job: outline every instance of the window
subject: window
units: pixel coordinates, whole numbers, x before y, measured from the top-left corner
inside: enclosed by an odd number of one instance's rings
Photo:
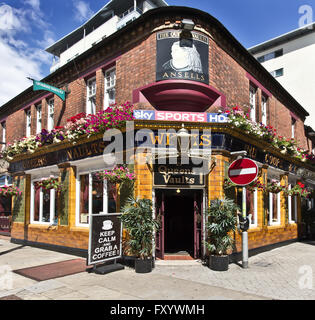
[[[291,118],[291,138],[295,138],[295,130],[296,120],[293,118]]]
[[[94,79],[89,79],[87,82],[87,102],[86,113],[89,114],[95,114],[96,112],[96,78],[92,78]]]
[[[57,224],[56,212],[57,206],[57,198],[55,189],[46,190],[42,188],[37,188],[34,179],[31,186],[31,223],[46,224]]]
[[[257,190],[252,191],[248,190],[245,187],[241,188],[237,188],[236,190],[237,194],[237,203],[240,208],[242,213],[243,195],[243,188],[247,191],[246,192],[246,213],[247,217],[250,213],[251,215],[251,219],[250,223],[251,227],[256,227],[257,225]]]
[[[49,131],[53,129],[54,127],[54,99],[50,99],[48,102],[48,113],[47,126],[47,130]]]
[[[29,109],[25,111],[26,117],[26,137],[29,137],[31,134],[31,109]]]
[[[36,114],[37,112],[36,120],[37,118],[36,127],[36,132],[37,134],[41,132],[42,128],[42,106],[41,104],[36,106]]]
[[[262,119],[261,121],[263,125],[267,125],[267,97],[263,95],[262,96],[261,107]]]
[[[296,223],[297,221],[297,197],[296,195],[292,196],[289,195],[288,198],[288,215],[289,223]],[[291,190],[292,186],[292,184],[289,184],[288,189]]]
[[[255,88],[251,86],[250,87],[249,93],[250,97],[250,119],[255,122],[256,122],[256,88]]]
[[[110,105],[115,104],[115,93],[116,77],[116,73],[115,68],[114,68],[105,72],[105,88],[104,101],[104,105],[105,109],[110,106]]]
[[[12,177],[6,174],[5,175],[1,175],[0,178],[0,187],[4,186],[8,186],[12,185]]]
[[[80,173],[77,178],[77,194],[79,195],[77,198],[77,218],[76,225],[88,225],[89,221],[89,215],[103,212],[106,213],[116,213],[116,199],[117,195],[116,190],[116,185],[109,182],[105,180],[103,181],[98,180],[93,173]]]
[[[267,197],[268,201],[267,209],[268,223],[270,225],[279,225],[280,223],[280,192],[276,193],[269,192],[268,199]],[[279,185],[280,185],[280,181],[278,181],[272,180],[275,182]],[[268,183],[271,183],[271,179],[268,179]]]
[[[279,49],[279,50],[266,54],[257,58],[257,60],[261,63],[275,58],[279,57],[283,55],[283,49]]]
[[[1,124],[2,128],[2,149],[4,149],[6,144],[6,123],[4,120]]]
[[[284,69],[282,68],[280,69],[278,69],[270,72],[272,76],[276,78],[277,77],[283,76],[284,72]]]

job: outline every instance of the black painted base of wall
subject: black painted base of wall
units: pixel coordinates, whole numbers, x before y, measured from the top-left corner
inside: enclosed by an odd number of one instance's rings
[[[11,242],[16,244],[20,244],[25,246],[29,246],[54,251],[62,253],[74,255],[80,257],[87,258],[88,254],[88,250],[81,249],[55,245],[44,243],[30,241],[26,240],[11,238]],[[251,257],[261,253],[293,243],[299,241],[299,239],[292,239],[285,241],[268,245],[254,249],[250,249],[248,253],[248,257]],[[119,263],[121,263],[127,266],[134,268],[135,257],[128,256],[124,256],[116,261]],[[233,252],[229,257],[229,263],[236,263],[242,260],[242,252]],[[155,266],[154,259],[153,261],[153,269]],[[206,259],[208,260],[208,256]]]
[[[261,253],[285,246],[295,242],[297,242],[300,240],[296,238],[297,239],[292,239],[277,243],[271,244],[257,248],[251,249],[248,252],[248,257],[251,257]],[[242,261],[242,252],[233,252],[229,257],[229,262],[231,263],[235,263],[241,261]]]
[[[25,240],[13,238],[11,238],[11,242],[17,244],[34,247],[42,249],[49,250],[62,253],[74,255],[80,257],[87,258],[88,252],[88,250],[76,248],[67,247],[44,243]]]

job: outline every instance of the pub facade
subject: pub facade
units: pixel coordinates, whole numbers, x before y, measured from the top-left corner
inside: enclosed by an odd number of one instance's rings
[[[167,259],[175,255],[197,259],[207,256],[203,242],[206,237],[204,213],[211,201],[226,196],[232,198],[242,207],[242,188],[230,184],[227,174],[229,164],[236,159],[238,153],[246,151],[246,156],[258,163],[259,173],[256,184],[246,190],[246,213],[252,215],[248,232],[249,250],[298,240],[306,233],[303,214],[314,207],[315,172],[314,157],[306,151],[307,141],[304,131],[304,121],[308,113],[247,51],[220,22],[205,12],[185,7],[161,7],[149,11],[52,73],[43,82],[56,85],[67,92],[65,101],[50,93],[28,89],[0,108],[0,122],[6,125],[6,137],[10,151],[4,152],[4,158],[9,164],[8,172],[19,193],[12,197],[11,241],[86,254],[89,238],[89,215],[101,212],[107,213],[120,212],[128,196],[153,199],[153,215],[161,217],[161,229],[156,235],[155,258]],[[122,147],[116,155],[118,166],[128,164],[128,170],[136,176],[131,183],[122,187],[108,179],[99,179],[98,173],[107,169],[110,146],[119,134],[123,140]],[[308,191],[307,197],[288,192],[301,184]],[[241,252],[241,232],[235,232],[235,252]],[[103,135],[112,128],[116,129],[109,140]],[[184,147],[180,132],[186,132],[188,139]],[[20,149],[16,141],[23,137],[24,144]],[[37,127],[40,119],[41,132]]]

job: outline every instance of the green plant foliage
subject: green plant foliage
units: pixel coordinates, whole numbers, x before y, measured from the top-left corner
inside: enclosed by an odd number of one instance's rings
[[[128,238],[126,242],[127,248],[127,252],[143,259],[152,258],[153,242],[153,233],[160,229],[160,224],[158,220],[153,218],[152,213],[152,201],[148,199],[142,199],[130,197],[127,202],[123,209],[123,213],[121,219],[123,226],[128,232]]]
[[[235,231],[237,222],[237,211],[240,210],[233,200],[226,198],[218,199],[211,201],[211,204],[206,213],[208,220],[206,224],[206,228],[208,235],[207,240],[205,243],[207,248],[211,254],[220,255],[226,255],[228,250],[233,247],[234,241],[232,237],[229,233],[231,231]]]

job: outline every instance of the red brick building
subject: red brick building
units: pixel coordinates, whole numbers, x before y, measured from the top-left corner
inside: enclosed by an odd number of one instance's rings
[[[277,180],[282,186],[293,186],[302,181],[312,191],[315,185],[315,167],[307,160],[286,154],[272,145],[229,123],[212,122],[210,114],[220,115],[237,106],[255,123],[263,123],[274,128],[278,136],[291,138],[292,130],[300,148],[309,150],[309,142],[305,134],[304,121],[308,113],[248,52],[218,20],[207,13],[195,9],[182,7],[160,7],[146,12],[138,18],[102,40],[83,53],[63,65],[41,81],[55,86],[68,92],[65,102],[49,92],[35,91],[30,87],[0,108],[0,121],[5,129],[5,143],[11,143],[23,137],[36,135],[42,128],[51,129],[65,126],[69,118],[80,113],[94,113],[107,108],[112,101],[120,105],[129,100],[137,110],[146,110],[142,114],[155,115],[155,120],[147,120],[140,115],[134,123],[136,129],[147,128],[153,131],[160,129],[181,129],[183,122],[187,130],[211,130],[211,158],[215,165],[213,170],[203,178],[203,182],[196,185],[178,184],[166,185],[157,184],[155,180],[156,174],[147,164],[143,165],[136,162],[134,168],[137,177],[134,191],[135,195],[153,199],[156,211],[164,207],[166,213],[163,229],[157,244],[157,256],[162,257],[169,252],[188,251],[194,259],[206,254],[202,244],[205,236],[203,211],[211,200],[223,197],[226,192],[224,185],[228,165],[233,159],[231,152],[245,150],[248,157],[256,161],[259,167],[259,181]],[[61,249],[85,251],[88,245],[88,226],[86,215],[91,213],[94,186],[91,172],[102,169],[101,151],[92,156],[68,158],[61,152],[92,143],[101,144],[102,135],[89,139],[85,137],[80,138],[75,146],[65,141],[39,148],[31,153],[21,153],[11,158],[9,172],[17,186],[22,190],[22,197],[13,199],[12,241],[51,246]],[[301,213],[303,203],[299,196],[287,197],[284,192],[265,194],[259,190],[248,193],[248,211],[253,215],[249,232],[249,248],[253,249],[298,239],[303,229]],[[173,51],[172,47],[175,42],[198,52],[202,67],[175,68],[175,59],[168,61]],[[170,212],[184,210],[183,202],[186,197],[187,206],[192,208],[182,230],[189,234],[188,243],[183,246],[178,245],[180,238],[171,236]],[[33,183],[50,175],[59,178],[67,187],[61,204],[52,190],[50,194],[32,189]],[[119,202],[112,194],[111,188],[103,184],[103,206],[115,199],[116,211],[120,211]],[[241,204],[240,191],[234,188],[231,196]],[[241,251],[240,236],[236,233],[236,251]],[[64,43],[56,43],[49,51],[59,50]],[[184,22],[193,23],[193,30],[185,30]],[[200,223],[193,219],[198,213],[202,219]],[[175,190],[180,190],[182,198],[176,198]],[[177,224],[181,217],[174,214],[173,219]],[[45,208],[45,197],[49,199],[49,209]],[[199,213],[194,209],[193,202],[197,203]],[[43,216],[46,209],[50,212],[44,220]],[[315,206],[311,198],[306,205]],[[203,119],[197,117],[191,118],[197,112]],[[82,210],[82,205],[86,205],[86,211]],[[168,110],[170,119],[165,118]],[[0,139],[4,140],[2,130]]]

